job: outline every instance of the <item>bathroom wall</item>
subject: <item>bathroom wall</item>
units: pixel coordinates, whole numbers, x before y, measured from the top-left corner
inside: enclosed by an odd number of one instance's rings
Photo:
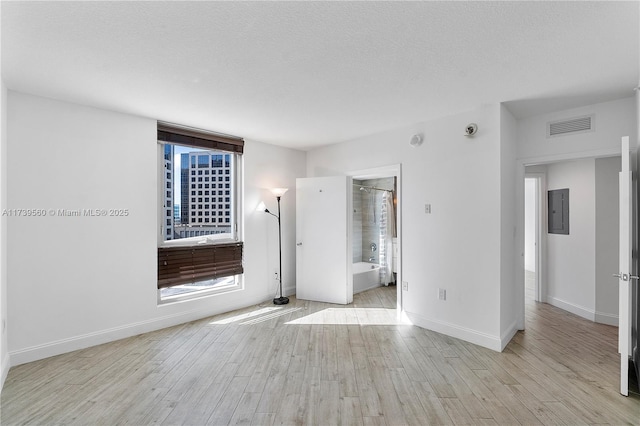
[[[370,192],[360,191],[358,186],[358,190],[361,194],[361,218],[362,224],[361,255],[361,261],[368,262],[371,257],[373,257],[372,263],[379,263],[380,225],[380,218],[382,206],[383,191],[379,191],[371,190]],[[394,190],[394,177],[387,178],[371,179],[360,181],[362,186],[369,187],[373,187],[383,189]],[[375,252],[371,250],[371,243],[375,243],[377,248]]]
[[[362,185],[362,181],[353,179],[353,190],[353,236],[352,240],[353,250],[353,263],[361,262],[363,257],[362,242],[363,239],[362,234],[362,191],[359,190],[360,185]]]

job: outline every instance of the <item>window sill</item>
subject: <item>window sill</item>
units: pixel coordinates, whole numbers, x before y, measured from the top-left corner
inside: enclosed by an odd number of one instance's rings
[[[231,243],[235,243],[239,241],[235,239],[227,237],[220,237],[216,238],[215,236],[211,235],[204,237],[197,237],[187,238],[172,240],[165,241],[159,245],[160,248],[177,247],[184,247],[210,245],[222,244]]]
[[[161,290],[157,290],[158,300],[158,306],[164,306],[184,302],[191,301],[234,292],[244,289],[243,288],[242,275],[235,277],[234,282],[227,284],[221,284],[209,288],[171,295],[162,297],[161,294]]]

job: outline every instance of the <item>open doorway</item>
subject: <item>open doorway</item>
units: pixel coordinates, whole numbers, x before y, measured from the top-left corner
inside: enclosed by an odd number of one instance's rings
[[[526,165],[523,185],[524,217],[523,228],[524,232],[523,271],[524,301],[531,300],[548,303],[592,321],[616,326],[618,322],[618,292],[617,281],[611,276],[618,268],[618,174],[620,170],[620,156],[607,156],[564,160],[533,165]],[[547,217],[548,213],[547,198],[549,190],[566,190],[568,194],[567,233],[548,233]]]
[[[401,312],[402,302],[401,281],[401,190],[400,164],[379,168],[356,171],[348,173],[353,179],[353,211],[352,230],[353,252],[353,291],[357,293],[374,287],[385,286],[397,290],[386,294],[395,294],[395,307]]]
[[[533,178],[525,178],[525,249],[524,253],[525,275],[525,300],[535,300],[538,277],[537,252],[536,247],[538,246],[537,231],[537,202],[536,198],[537,194],[537,179]]]
[[[544,214],[543,208],[545,204],[543,194],[545,174],[541,173],[527,173],[525,176],[525,235],[524,266],[525,300],[530,300],[540,302],[545,300],[542,294],[542,271],[544,266],[542,260],[542,253],[544,246],[542,241],[543,237],[542,232],[544,228],[543,222]]]

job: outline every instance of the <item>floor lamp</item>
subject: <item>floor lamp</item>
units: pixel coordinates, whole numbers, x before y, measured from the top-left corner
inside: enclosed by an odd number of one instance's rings
[[[282,196],[287,192],[288,188],[274,188],[270,191],[276,196],[278,205],[278,214],[276,215],[272,213],[266,208],[264,208],[264,212],[269,214],[277,218],[278,222],[279,236],[279,276],[278,274],[279,282],[279,291],[280,297],[273,298],[273,303],[276,305],[283,305],[289,303],[289,299],[283,296],[282,285],[282,253],[281,220],[281,216],[280,201]]]

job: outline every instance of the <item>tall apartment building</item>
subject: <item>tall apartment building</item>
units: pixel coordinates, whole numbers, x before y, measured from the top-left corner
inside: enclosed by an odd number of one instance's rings
[[[232,189],[231,185],[232,155],[213,151],[195,151],[181,154],[181,176],[180,225],[174,230],[181,238],[231,232],[231,205]]]
[[[169,240],[173,239],[174,235],[173,200],[174,191],[173,188],[173,177],[174,146],[169,144],[164,144],[164,163],[165,167],[164,174],[164,181],[165,183],[164,188],[165,192],[164,201],[165,214],[163,215],[164,235],[164,240]]]

